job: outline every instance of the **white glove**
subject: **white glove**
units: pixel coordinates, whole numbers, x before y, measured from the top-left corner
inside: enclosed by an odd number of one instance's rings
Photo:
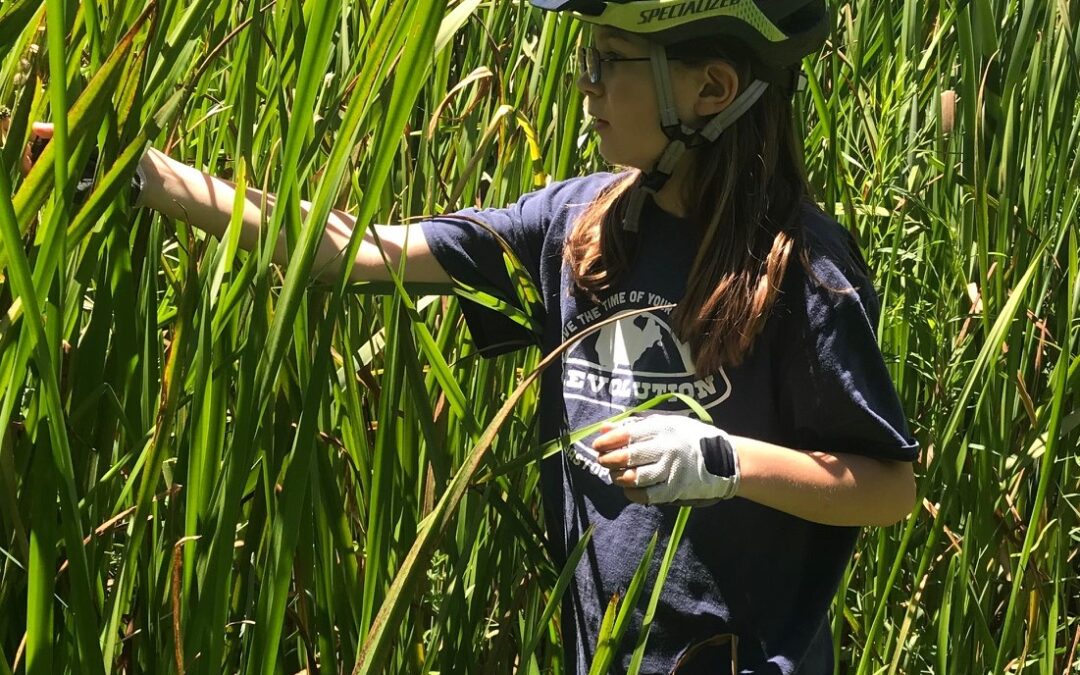
[[[728,435],[717,427],[681,415],[655,414],[645,417],[633,417],[616,427],[629,434],[627,446],[602,453],[599,462],[609,469],[615,483],[627,486],[620,478],[626,469],[634,468],[633,486],[642,489],[648,504],[681,502],[691,505],[705,505],[736,496],[740,475],[738,455]]]

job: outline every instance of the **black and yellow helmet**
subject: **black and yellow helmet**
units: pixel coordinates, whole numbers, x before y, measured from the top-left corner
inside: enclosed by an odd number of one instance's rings
[[[768,81],[780,78],[787,80],[790,69],[798,65],[804,57],[820,50],[830,30],[831,20],[823,0],[530,0],[532,5],[548,11],[569,12],[576,18],[588,23],[608,26],[639,34],[653,42],[666,46],[693,39],[712,36],[729,36],[735,38],[747,49],[756,66],[755,76]]]
[[[770,85],[790,96],[804,84],[800,66],[803,57],[815,53],[822,47],[831,27],[831,19],[824,0],[530,0],[532,5],[543,10],[570,13],[577,19],[592,24],[607,26],[644,36],[652,45],[650,56],[653,61],[663,129],[671,142],[653,169],[646,174],[632,197],[624,227],[636,232],[643,200],[647,194],[654,194],[664,185],[687,148],[716,140],[724,130],[755,103]],[[700,131],[683,125],[676,115],[668,74],[666,49],[669,45],[710,36],[732,38],[744,48],[750,61],[753,80],[727,109],[718,114]]]

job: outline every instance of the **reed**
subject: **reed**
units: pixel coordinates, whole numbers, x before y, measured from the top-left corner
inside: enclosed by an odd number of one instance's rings
[[[443,289],[310,282],[321,224],[334,206],[359,214],[357,238],[370,222],[395,222],[470,206],[502,206],[544,183],[603,168],[572,81],[579,27],[514,2],[395,0],[295,2],[5,0],[0,6],[0,105],[5,106],[0,178],[0,673],[563,672],[557,607],[568,578],[548,557],[537,500],[535,350],[483,361],[475,352],[454,298]],[[837,30],[821,55],[807,61],[811,87],[797,98],[807,162],[821,201],[861,241],[884,305],[878,336],[919,442],[920,505],[894,527],[865,530],[834,606],[837,673],[1065,673],[1080,670],[1080,397],[1080,5],[1062,0],[854,0],[837,6]],[[235,224],[221,241],[155,213],[132,210],[125,185],[147,143],[204,170],[276,192],[281,200],[256,251],[238,249]],[[27,177],[17,169],[31,120],[56,121],[57,137]],[[102,155],[95,191],[84,204],[73,201],[74,184],[95,145]],[[291,263],[284,269],[269,264],[279,231],[288,237]],[[610,637],[618,638],[625,604],[610,606]],[[655,588],[631,588],[640,607],[651,603]]]

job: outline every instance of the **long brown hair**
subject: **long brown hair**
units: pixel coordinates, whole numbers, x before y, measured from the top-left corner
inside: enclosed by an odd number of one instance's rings
[[[699,244],[684,295],[671,315],[676,336],[690,345],[697,373],[701,377],[726,365],[738,365],[750,351],[778,296],[780,284],[794,253],[809,271],[809,263],[801,242],[799,211],[809,200],[810,191],[799,141],[795,138],[791,100],[771,85],[759,100],[714,142],[693,150],[692,163],[680,194]],[[598,302],[598,295],[619,283],[637,257],[637,236],[621,229],[629,190],[643,177],[639,169],[630,169],[609,185],[582,211],[564,246],[564,259],[573,277],[574,291]],[[739,73],[740,90],[751,81],[749,67],[734,42],[725,40],[728,49],[719,48],[715,37],[668,46],[668,55],[690,66],[717,58],[730,62]]]

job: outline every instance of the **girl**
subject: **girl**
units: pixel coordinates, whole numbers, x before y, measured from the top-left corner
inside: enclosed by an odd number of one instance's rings
[[[652,534],[659,530],[662,550],[681,502],[696,505],[677,551],[652,628],[642,672],[792,674],[823,675],[835,669],[828,611],[862,525],[887,526],[910,514],[915,498],[912,464],[918,453],[873,334],[880,312],[862,257],[850,235],[811,201],[792,119],[792,96],[801,84],[799,61],[822,47],[831,20],[821,0],[529,0],[544,11],[568,11],[592,25],[592,44],[580,50],[578,86],[584,95],[604,159],[622,170],[554,183],[503,209],[469,210],[410,226],[373,226],[393,266],[407,255],[407,281],[449,284],[453,278],[517,302],[497,238],[505,240],[531,274],[543,297],[535,332],[464,299],[463,312],[479,350],[490,356],[535,343],[547,353],[566,339],[575,343],[541,381],[541,442],[615,415],[666,392],[692,397],[711,415],[711,423],[699,421],[677,396],[541,463],[545,518],[556,557],[563,557],[590,524],[595,532],[563,601],[563,639],[570,673],[588,671],[603,613],[612,594],[624,591]],[[230,219],[232,186],[151,149],[140,164],[139,203],[222,236]],[[330,220],[314,266],[331,278],[355,221],[338,211]],[[350,269],[354,280],[388,280],[385,263],[369,233]],[[261,212],[273,199],[250,189],[241,244],[256,245]],[[642,619],[640,606],[615,662],[624,671]],[[642,310],[585,335],[583,330],[627,310]]]

